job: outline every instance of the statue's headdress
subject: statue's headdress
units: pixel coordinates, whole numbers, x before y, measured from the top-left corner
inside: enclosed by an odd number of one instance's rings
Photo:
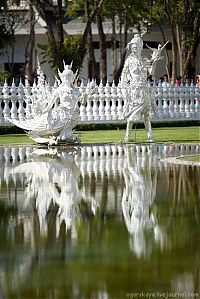
[[[143,41],[140,36],[139,34],[135,34],[133,39],[127,44],[128,47],[132,45],[132,44],[136,44],[138,47],[139,48],[142,50],[143,46]]]
[[[60,78],[65,77],[69,79],[70,77],[70,81],[72,81],[73,82],[77,76],[78,72],[78,69],[74,75],[74,73],[72,69],[73,61],[72,61],[70,65],[65,64],[64,59],[63,61],[64,68],[63,72],[60,72],[59,68],[58,70],[58,74]]]

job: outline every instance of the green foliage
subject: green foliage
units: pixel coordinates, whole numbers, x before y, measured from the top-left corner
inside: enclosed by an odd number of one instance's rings
[[[105,0],[104,8],[104,12],[108,17],[113,16],[113,15],[118,17],[120,22],[120,23],[124,24],[125,18],[129,29],[136,27],[140,30],[141,30],[141,25],[144,25],[146,28],[146,30],[150,30],[152,24],[151,23],[153,19],[153,18],[148,1],[142,0],[135,0],[137,1],[129,0],[122,1],[120,0]]]
[[[74,19],[78,16],[80,15],[84,17],[82,18],[86,17],[84,15],[84,10],[86,3],[86,1],[84,0],[71,0],[67,7],[66,15],[72,19]],[[87,5],[89,10],[92,11],[90,10],[94,9],[94,0],[87,0]]]
[[[9,79],[11,76],[12,75],[8,72],[4,70],[1,70],[0,68],[0,84],[3,84],[5,81],[5,79]]]
[[[6,0],[0,0],[0,50],[5,47],[6,44],[9,43],[14,40],[14,29],[21,21],[20,16],[20,14],[17,10],[15,11],[9,11],[10,5],[14,5],[16,7],[20,5],[20,0],[14,0],[10,1]],[[21,17],[22,19],[24,16]]]
[[[79,35],[75,35],[77,36],[69,36],[64,39],[64,43],[60,49],[59,55],[62,56],[65,61],[66,64],[71,64],[72,60],[73,62],[73,68],[76,69],[80,68],[82,64],[83,58],[85,54],[85,47],[80,47],[81,40],[81,36]],[[43,59],[42,63],[44,63],[48,61],[52,66],[53,68],[58,69],[56,68],[60,66],[55,65],[55,63],[52,56],[51,49],[49,44],[37,44],[38,48],[42,50],[41,53],[43,57]],[[77,49],[79,49],[79,52],[77,52]]]
[[[54,61],[51,54],[51,49],[49,44],[44,44],[38,43],[37,46],[41,51],[41,56],[42,54],[43,60],[42,59],[41,64],[48,62],[49,63],[54,67],[55,67],[54,65]]]
[[[5,21],[5,17],[7,10],[7,1],[5,0],[1,0],[0,3],[0,49],[2,49],[6,43],[8,43],[10,40],[10,33],[7,27],[6,26]]]
[[[79,13],[83,10],[85,2],[85,0],[79,0],[75,1],[70,1],[70,2],[67,8],[66,15],[71,18],[73,19],[77,17]]]
[[[64,55],[63,55],[65,58],[65,62],[69,64],[73,61],[73,66],[75,69],[79,69],[81,66],[83,61],[83,57],[84,57],[86,53],[86,49],[84,45],[83,44],[80,48],[82,37],[81,35],[77,36],[70,36],[65,38],[63,48]],[[77,51],[78,49],[78,53]]]

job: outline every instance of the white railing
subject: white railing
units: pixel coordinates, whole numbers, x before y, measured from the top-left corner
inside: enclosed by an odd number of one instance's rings
[[[196,120],[198,119],[200,110],[199,106],[200,100],[200,87],[198,86],[185,84],[180,86],[174,85],[164,86],[158,85],[153,85],[152,88],[155,95],[155,100],[157,107],[157,114],[153,116],[152,122],[161,121]],[[80,123],[116,123],[125,122],[122,117],[123,109],[125,104],[122,95],[122,87],[119,83],[117,87],[114,83],[110,85],[107,83],[104,87],[103,83],[96,87],[96,93],[89,97],[85,106],[80,105]],[[0,126],[4,126],[11,125],[8,119],[10,118],[15,119],[21,119],[30,118],[32,114],[32,105],[31,96],[34,92],[36,85],[32,87],[28,86],[24,86],[20,83],[18,87],[13,83],[10,87],[6,82],[3,86],[0,86]],[[58,87],[46,85],[45,88],[48,94],[53,89]],[[87,86],[80,85],[80,90],[84,90],[91,83],[89,82]]]

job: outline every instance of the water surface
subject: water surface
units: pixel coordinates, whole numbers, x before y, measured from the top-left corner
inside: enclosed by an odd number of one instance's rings
[[[41,299],[81,298],[85,299],[108,298],[149,298],[148,293],[157,298],[177,293],[184,298],[200,298],[200,292],[200,177],[200,168],[196,166],[165,163],[163,158],[184,155],[195,155],[199,153],[198,145],[134,145],[123,146],[115,145],[73,147],[53,149],[42,149],[27,147],[0,148],[0,284],[0,298]]]

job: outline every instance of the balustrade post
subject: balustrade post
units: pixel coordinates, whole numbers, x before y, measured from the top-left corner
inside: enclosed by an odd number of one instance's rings
[[[169,86],[165,85],[167,86],[163,86],[163,114],[164,118],[168,119],[169,117],[169,108],[168,103],[169,99],[168,90]]]
[[[3,113],[4,119],[4,123],[9,124],[10,113],[10,109],[9,105],[10,101],[10,92],[7,82],[7,81],[6,79],[2,90],[3,94],[4,104]]]
[[[26,86],[24,90],[25,97],[24,101],[25,99],[25,111],[26,119],[30,119],[31,117],[31,92],[32,94],[30,85],[27,81]]]
[[[3,111],[2,106],[3,102],[3,98],[2,91],[3,87],[1,86],[0,86],[0,125],[4,123]]]
[[[117,113],[118,119],[122,119],[123,109],[123,99],[121,89],[121,81],[120,81],[117,86],[117,101],[118,99]]]
[[[175,118],[179,118],[179,86],[176,84],[175,83],[174,90],[174,112]]]
[[[87,101],[86,112],[87,120],[93,120],[94,116],[93,118],[93,111],[92,102],[92,98],[90,95],[88,98],[87,96]],[[86,93],[89,91],[90,87],[90,82],[88,82],[86,88]]]
[[[149,87],[151,91],[152,99],[153,103],[152,104],[156,109],[155,108],[155,113],[153,113],[152,119],[156,119],[158,117],[157,102],[157,86],[154,80],[153,86],[149,85],[151,86]]]
[[[169,118],[174,118],[174,98],[173,94],[174,88],[173,84],[171,83],[168,88],[169,105]]]
[[[111,108],[110,104],[111,100],[111,89],[108,82],[107,81],[105,88],[104,87],[105,93],[105,114],[106,120],[111,120]]]
[[[11,101],[11,109],[10,111],[12,120],[13,119],[18,119],[18,114],[17,116],[18,112],[16,104],[17,106],[17,89],[15,85],[14,78],[13,80],[10,91],[11,95],[10,97]]]
[[[80,103],[82,102],[79,103],[80,107],[79,109],[80,113],[80,118],[81,122],[83,122],[87,119],[86,112],[86,104],[88,103],[84,102],[86,103]],[[85,93],[85,87],[83,81],[82,81],[80,86],[79,89],[79,90],[81,94]]]
[[[111,112],[111,117],[113,120],[117,120],[118,119],[117,110],[117,89],[115,85],[114,80],[111,87],[111,97],[112,101]]]
[[[190,117],[193,118],[195,117],[195,87],[192,81],[189,88],[189,92],[190,106]]]
[[[25,117],[24,101],[24,86],[21,81],[21,79],[17,90],[18,96],[18,100],[19,104],[18,113],[19,120],[23,120]]]
[[[104,88],[101,80],[99,87],[98,86],[99,100],[99,110],[100,120],[104,120],[106,119],[105,114],[105,99]]]
[[[158,115],[159,119],[162,119],[163,117],[163,89],[161,83],[159,82],[157,89],[157,99],[158,105],[157,109],[158,111]]]
[[[93,95],[93,111],[94,119],[95,121],[100,119],[99,110],[99,96],[97,93]],[[97,84],[95,83],[93,79],[91,83],[91,88]]]
[[[190,117],[189,101],[189,88],[188,81],[186,81],[184,93],[185,99],[185,115],[187,118]]]
[[[179,88],[179,97],[180,103],[179,107],[180,105],[180,111],[179,109],[180,113],[180,117],[183,118],[184,118],[185,114],[184,103],[185,102],[184,99],[184,87],[182,81]]]
[[[200,86],[196,85],[195,90],[195,105],[194,103],[195,107],[195,118],[199,119],[200,107]]]

